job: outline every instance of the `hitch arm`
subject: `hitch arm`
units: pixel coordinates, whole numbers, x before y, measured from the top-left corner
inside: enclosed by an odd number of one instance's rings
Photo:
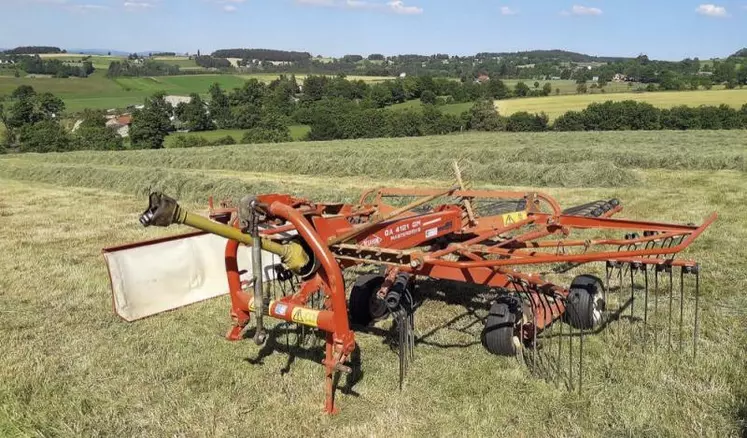
[[[254,244],[254,238],[237,228],[213,221],[202,216],[186,211],[172,198],[158,192],[152,192],[149,197],[149,206],[140,216],[139,221],[144,226],[152,226],[167,227],[173,224],[183,224],[210,233],[251,246]],[[300,244],[293,242],[282,244],[266,238],[260,238],[260,247],[264,250],[279,256],[284,264],[293,272],[300,275],[306,275],[313,267],[313,262]]]

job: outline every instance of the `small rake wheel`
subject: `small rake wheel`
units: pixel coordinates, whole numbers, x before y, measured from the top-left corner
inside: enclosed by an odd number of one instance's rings
[[[521,319],[520,317],[522,304],[519,298],[512,296],[504,296],[498,298],[492,305],[489,312],[481,338],[483,345],[490,353],[501,356],[515,356],[521,343],[516,333],[517,324]]]
[[[598,277],[589,274],[576,276],[571,284],[569,294],[566,301],[566,311],[565,316],[568,323],[576,329],[591,329],[597,326],[602,320],[602,316],[606,304],[603,298],[604,292],[604,286],[602,282]]]
[[[351,291],[348,305],[349,313],[349,318],[352,324],[366,326],[373,322],[381,319],[387,316],[389,311],[385,301],[377,296],[377,292],[381,287],[384,281],[384,276],[377,274],[367,274],[358,277]]]

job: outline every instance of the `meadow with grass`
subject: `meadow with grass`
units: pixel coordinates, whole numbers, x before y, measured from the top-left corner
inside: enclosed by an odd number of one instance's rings
[[[254,436],[474,436],[478,435],[571,436],[743,436],[747,428],[747,267],[747,201],[747,140],[742,131],[649,132],[474,133],[418,138],[245,145],[181,149],[7,155],[0,157],[0,309],[3,350],[0,361],[0,436],[159,435],[211,436],[244,433]],[[683,255],[701,263],[701,339],[697,359],[661,351],[629,349],[602,334],[588,337],[588,380],[582,392],[568,392],[562,384],[537,378],[517,359],[492,356],[480,345],[479,334],[494,292],[452,283],[423,281],[417,293],[428,300],[416,313],[416,355],[401,393],[397,388],[397,356],[377,333],[358,333],[363,375],[348,393],[338,392],[339,416],[322,415],[323,382],[318,348],[307,352],[287,348],[281,338],[261,350],[250,342],[230,343],[221,338],[230,323],[226,296],[135,323],[125,323],[112,312],[109,283],[100,248],[186,231],[182,229],[144,229],[137,221],[150,190],[164,190],[190,209],[204,211],[208,197],[236,199],[248,193],[286,192],[321,200],[354,200],[366,188],[381,186],[445,187],[451,184],[450,160],[463,157],[464,172],[475,188],[541,190],[555,196],[564,208],[597,199],[620,198],[625,218],[699,224],[708,213],[717,211],[720,217]]]
[[[268,74],[264,73],[235,75],[229,74],[197,74],[150,77],[129,77],[107,78],[105,70],[98,70],[87,78],[20,77],[0,76],[0,96],[9,95],[21,85],[30,85],[39,93],[50,92],[64,100],[68,112],[78,112],[87,108],[96,109],[124,108],[130,105],[142,104],[143,100],[159,90],[168,94],[185,96],[195,92],[205,98],[211,85],[216,83],[226,90],[241,87],[247,80],[254,79],[268,83],[278,78],[280,74]],[[348,76],[350,80],[363,80],[369,83],[375,83],[392,78],[376,77]],[[302,81],[307,75],[296,75],[297,81]]]

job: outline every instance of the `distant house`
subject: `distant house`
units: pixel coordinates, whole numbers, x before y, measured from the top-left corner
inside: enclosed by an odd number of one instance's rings
[[[550,77],[550,80],[557,81],[557,80],[561,80],[561,77],[557,76],[554,76]]]
[[[490,79],[490,77],[488,75],[482,74],[478,76],[475,81],[477,83],[481,83],[481,84],[489,81]]]
[[[628,81],[628,77],[627,76],[623,74],[618,73],[614,75],[612,80],[615,82],[623,82]]]
[[[164,100],[168,103],[173,107],[175,107],[180,103],[187,103],[191,102],[191,97],[189,96],[185,96],[169,95],[164,97]]]
[[[131,124],[132,124],[132,118],[131,114],[122,114],[124,115],[112,116],[108,116],[107,119],[106,126],[110,128],[115,129],[117,133],[120,137],[128,137]]]
[[[599,76],[593,76],[592,78],[592,82],[599,82]]]

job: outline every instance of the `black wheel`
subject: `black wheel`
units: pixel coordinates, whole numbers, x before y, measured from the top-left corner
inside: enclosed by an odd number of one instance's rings
[[[591,329],[597,326],[602,320],[602,313],[605,309],[605,303],[603,298],[604,286],[602,282],[598,277],[591,275],[581,275],[574,278],[571,284],[569,293],[566,304],[566,321],[571,324],[574,328],[581,329]]]
[[[366,326],[374,321],[385,317],[388,313],[388,309],[384,300],[378,298],[376,294],[383,283],[384,279],[384,275],[374,274],[363,275],[358,277],[351,291],[348,304],[349,318],[351,323],[357,325]]]
[[[492,305],[481,336],[483,345],[492,354],[503,356],[514,356],[517,351],[517,344],[521,342],[515,335],[515,328],[521,314],[521,300],[516,297],[508,296],[504,297],[499,297]]]

